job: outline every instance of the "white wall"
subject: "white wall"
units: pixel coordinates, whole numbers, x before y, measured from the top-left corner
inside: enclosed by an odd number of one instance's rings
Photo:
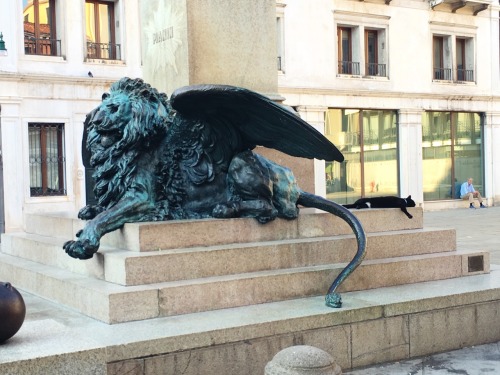
[[[6,232],[22,229],[24,212],[77,212],[85,203],[85,189],[81,156],[81,139],[85,115],[100,102],[100,98],[113,82],[124,76],[142,77],[140,51],[140,31],[138,0],[120,0],[115,3],[117,14],[117,39],[122,47],[120,61],[85,61],[85,46],[84,2],[68,1],[58,1],[58,37],[62,42],[62,57],[24,55],[22,2],[18,1],[3,7],[0,13],[0,30],[4,35],[9,56],[0,56],[0,96],[2,135],[2,151],[4,171],[4,196]],[[61,122],[65,124],[67,195],[58,197],[29,197],[28,122]],[[93,79],[87,75],[90,70],[93,74]]]

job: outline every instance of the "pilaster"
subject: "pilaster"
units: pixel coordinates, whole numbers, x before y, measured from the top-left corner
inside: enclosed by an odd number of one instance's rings
[[[5,233],[21,230],[23,225],[23,198],[26,195],[19,191],[19,187],[29,186],[29,182],[24,180],[25,173],[23,171],[27,170],[27,164],[23,164],[24,156],[21,150],[25,150],[22,143],[23,137],[20,116],[20,101],[2,101],[0,104],[0,117],[1,145],[1,153],[3,169],[3,201],[5,216]],[[18,193],[12,194],[14,192]]]
[[[399,163],[400,185],[400,196],[406,196],[411,195],[415,202],[419,205],[423,203],[423,178],[422,155],[422,111],[418,109],[402,109],[398,111],[399,117]]]
[[[490,111],[485,114],[484,125],[484,161],[485,197],[493,199],[494,202],[500,202],[500,174],[494,172],[499,170],[500,166],[500,150],[498,146],[500,143],[500,112]]]
[[[325,114],[328,109],[326,106],[298,106],[297,110],[300,116],[322,134],[325,132]],[[310,177],[314,179],[314,193],[322,197],[326,197],[326,189],[325,166],[325,161],[315,159],[313,167],[314,175]]]

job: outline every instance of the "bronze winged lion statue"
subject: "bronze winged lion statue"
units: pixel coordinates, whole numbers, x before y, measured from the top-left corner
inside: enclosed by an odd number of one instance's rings
[[[75,240],[67,241],[63,247],[67,254],[77,259],[89,259],[99,250],[100,237],[131,222],[207,218],[255,217],[262,224],[277,218],[296,219],[299,212],[298,205],[317,208],[331,213],[345,220],[354,231],[358,246],[356,255],[334,281],[329,290],[326,298],[328,306],[341,307],[341,298],[335,291],[342,282],[361,262],[365,254],[366,236],[360,223],[350,211],[338,204],[301,190],[290,170],[251,151],[258,145],[276,149],[293,156],[342,162],[344,158],[340,151],[325,137],[292,111],[255,92],[237,87],[221,85],[202,85],[188,86],[175,90],[169,99],[141,79],[133,79],[125,77],[114,83],[109,92],[103,95],[101,104],[86,116],[82,153],[84,164],[94,168],[96,205],[88,205],[80,210],[78,217],[88,221]]]

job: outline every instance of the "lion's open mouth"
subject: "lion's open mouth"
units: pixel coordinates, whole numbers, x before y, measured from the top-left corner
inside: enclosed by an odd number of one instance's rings
[[[95,130],[99,135],[103,136],[114,137],[119,136],[123,133],[120,127],[120,123],[118,123],[111,121],[92,121],[92,125],[93,125]]]

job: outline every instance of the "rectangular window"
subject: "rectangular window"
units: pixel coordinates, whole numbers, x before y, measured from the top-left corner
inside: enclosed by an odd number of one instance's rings
[[[87,57],[93,59],[101,59],[120,60],[120,45],[116,43],[115,33],[114,6],[114,2],[87,0],[85,4],[86,16]]]
[[[434,35],[433,40],[433,78],[436,80],[452,80],[452,73],[450,57],[449,52],[449,37],[439,36]]]
[[[460,199],[460,185],[470,177],[474,179],[474,187],[483,194],[483,175],[482,116],[478,113],[456,112],[426,112],[423,116],[422,122],[423,140],[423,167],[424,201],[450,199]]]
[[[468,38],[456,38],[456,67],[457,81],[461,81],[474,82],[474,71],[472,61],[472,55],[471,51],[472,39]]]
[[[56,123],[28,123],[29,145],[30,190],[31,196],[43,196],[66,195],[65,170],[64,124]]]
[[[343,163],[326,163],[327,198],[341,204],[351,203],[358,198],[363,197],[390,195],[397,195],[399,190],[397,159],[397,116],[395,111],[347,109],[329,109],[326,114],[325,125],[325,135],[343,152],[345,159]]]
[[[384,50],[385,44],[385,30],[379,30],[365,29],[365,76],[374,76],[387,77],[385,58]]]
[[[61,41],[56,39],[56,19],[55,4],[56,0],[23,0],[24,38],[24,44],[25,54],[32,55],[61,56]]]
[[[283,21],[283,17],[279,16],[276,19],[276,23],[277,39],[276,37],[277,45],[277,65],[278,71],[283,71],[284,69],[284,34]]]
[[[348,27],[338,27],[337,31],[338,43],[338,70],[339,74],[346,74],[359,75],[360,71],[359,62],[352,61],[353,57],[353,48],[352,33],[352,29]]]
[[[365,61],[366,63],[365,74],[370,76],[374,76],[379,75],[378,72],[378,32],[375,30],[365,30]]]

